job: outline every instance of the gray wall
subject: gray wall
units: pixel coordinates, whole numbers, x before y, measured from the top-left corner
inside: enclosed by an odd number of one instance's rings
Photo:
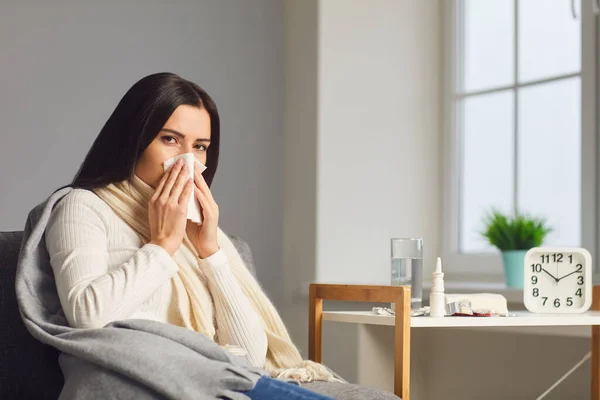
[[[72,179],[94,139],[126,90],[141,77],[154,72],[170,71],[201,84],[212,96],[220,108],[222,127],[222,159],[212,190],[221,209],[221,225],[227,232],[243,236],[251,244],[258,267],[259,278],[277,305],[281,296],[282,142],[283,60],[283,4],[277,0],[203,0],[172,3],[163,1],[94,2],[94,7],[74,1],[1,3],[0,11],[0,172],[0,230],[21,230],[29,209],[45,199],[54,189],[67,183]]]

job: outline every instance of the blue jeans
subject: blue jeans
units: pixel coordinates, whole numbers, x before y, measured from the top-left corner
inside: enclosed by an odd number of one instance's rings
[[[259,380],[254,388],[250,391],[242,392],[254,400],[334,400],[334,399],[311,391],[294,384],[280,380],[264,376],[259,379]]]

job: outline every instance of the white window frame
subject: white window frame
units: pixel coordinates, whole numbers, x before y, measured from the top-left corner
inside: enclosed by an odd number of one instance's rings
[[[443,1],[444,13],[444,60],[443,143],[444,154],[443,167],[443,223],[441,252],[444,259],[446,279],[461,282],[483,282],[500,283],[504,281],[504,276],[500,254],[463,254],[459,252],[460,196],[460,141],[457,122],[458,102],[459,64],[461,52],[459,38],[459,14],[462,0]],[[600,207],[597,200],[600,199],[600,167],[598,159],[600,141],[596,139],[600,112],[597,100],[598,92],[598,55],[596,51],[600,36],[598,25],[598,16],[594,7],[594,0],[581,0],[581,8],[576,14],[582,24],[582,66],[581,70],[582,108],[582,233],[582,247],[588,248],[596,262],[596,273],[598,272],[600,240],[598,215]],[[518,11],[518,0],[513,0],[515,9],[515,30],[519,28],[516,18]],[[594,282],[599,282],[600,275],[596,274]],[[553,81],[544,79],[539,82]]]

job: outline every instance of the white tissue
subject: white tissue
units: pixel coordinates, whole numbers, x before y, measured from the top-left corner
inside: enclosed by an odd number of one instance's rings
[[[192,153],[184,153],[169,159],[163,163],[164,172],[179,159],[182,159],[187,166],[187,170],[190,178],[194,179],[194,164],[197,163],[200,168],[201,174],[207,167],[195,160],[195,155]],[[187,214],[187,219],[194,221],[192,222],[201,223],[202,221],[201,212],[199,203],[196,197],[193,189],[189,199]]]

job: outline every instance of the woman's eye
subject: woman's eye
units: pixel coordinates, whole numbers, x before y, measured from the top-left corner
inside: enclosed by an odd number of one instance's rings
[[[171,136],[164,136],[161,138],[165,143],[170,144],[175,144],[177,140],[175,137]],[[200,144],[196,146],[196,150],[197,149],[201,151],[205,151],[207,150],[207,146],[203,144]]]

